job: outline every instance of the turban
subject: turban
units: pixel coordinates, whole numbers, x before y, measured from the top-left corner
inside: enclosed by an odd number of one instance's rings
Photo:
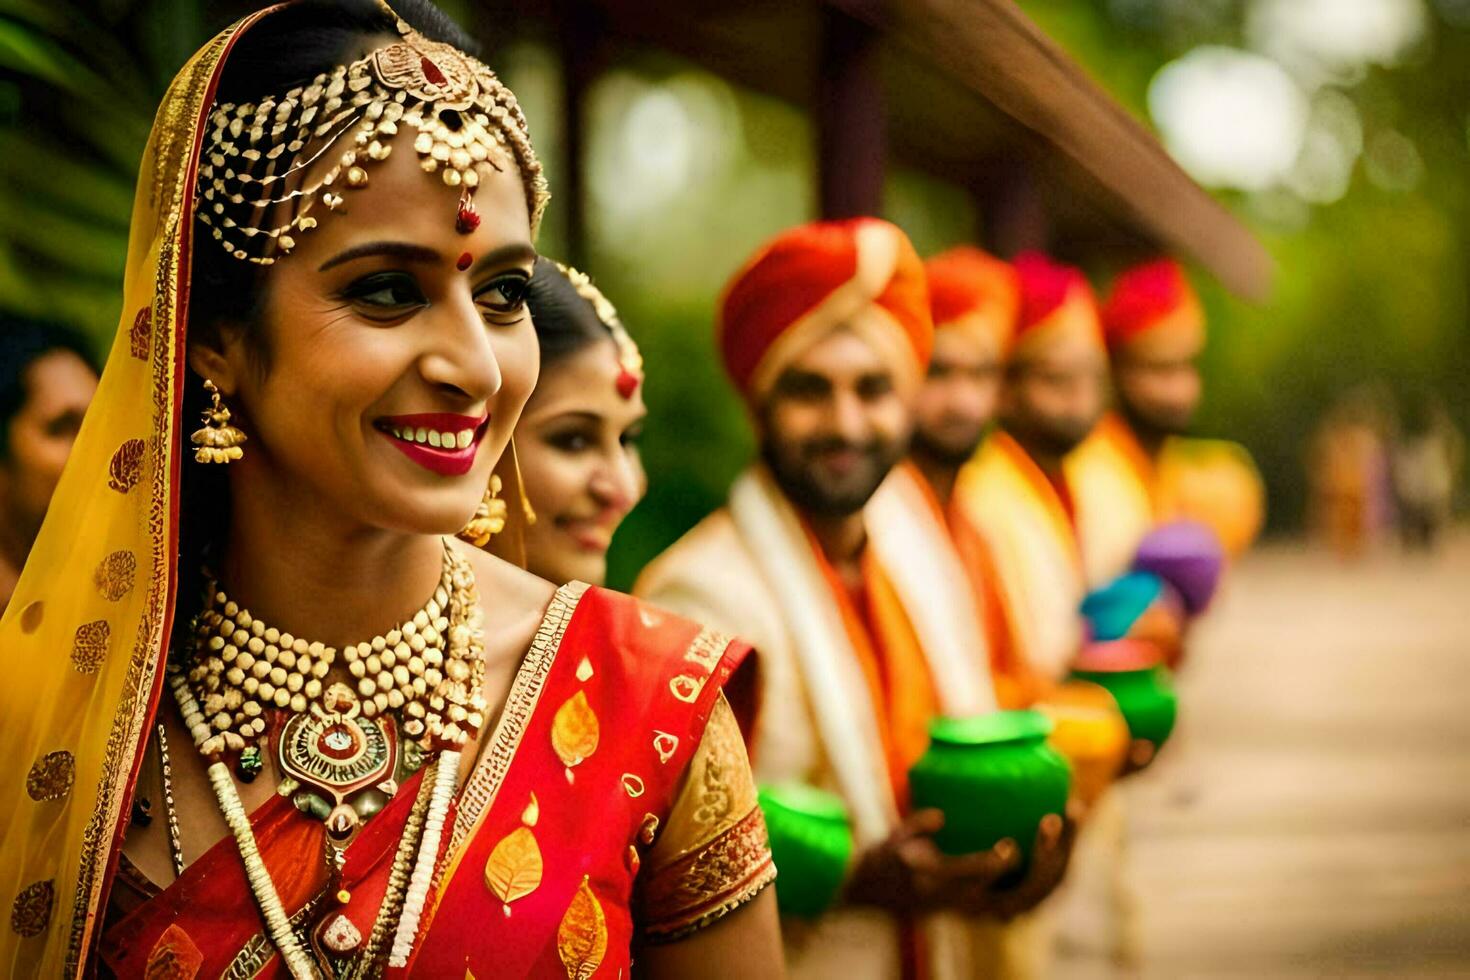
[[[1203,310],[1181,267],[1171,259],[1161,259],[1134,267],[1119,275],[1103,308],[1102,315],[1107,343],[1110,350],[1160,359],[1189,358],[1198,354],[1204,343],[1205,325]]]
[[[1013,337],[1020,306],[1020,290],[1017,273],[1010,264],[975,247],[961,246],[931,258],[925,264],[930,293],[931,309],[936,330],[962,330],[998,357],[1005,356]]]
[[[1065,346],[1083,346],[1095,348],[1100,354],[1105,348],[1094,294],[1086,278],[1077,268],[1059,263],[1040,253],[1030,252],[1020,256],[1013,262],[1020,288],[1020,311],[1011,358],[1021,359],[1044,350]]]
[[[783,233],[764,245],[733,279],[722,298],[716,341],[727,371],[736,388],[752,402],[767,394],[782,371],[814,344],[839,327],[850,329],[874,345],[904,378],[917,382],[926,367],[931,350],[933,330],[923,266],[904,232],[891,223],[871,218],[809,223]]]

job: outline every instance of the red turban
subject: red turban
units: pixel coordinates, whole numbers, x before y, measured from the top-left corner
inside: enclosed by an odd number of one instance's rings
[[[1086,278],[1077,268],[1059,263],[1040,253],[1030,252],[1017,257],[1013,264],[1020,284],[1020,314],[1012,357],[1019,358],[1065,343],[1093,346],[1101,353],[1104,345],[1095,296]]]
[[[933,331],[924,268],[907,237],[897,226],[877,218],[808,223],[781,234],[763,246],[734,278],[723,295],[716,339],[727,371],[738,390],[752,401],[764,397],[784,368],[837,327],[849,328],[879,348],[889,362],[900,366],[916,381],[923,373],[931,351]]]
[[[1020,289],[1017,272],[1010,264],[975,247],[960,246],[929,259],[925,264],[929,285],[932,313],[936,330],[964,330],[999,358],[1006,354],[1014,334],[1020,306]]]
[[[1110,350],[1163,358],[1195,356],[1203,346],[1205,331],[1203,310],[1181,267],[1171,259],[1160,259],[1128,269],[1116,279],[1102,313],[1107,342]]]

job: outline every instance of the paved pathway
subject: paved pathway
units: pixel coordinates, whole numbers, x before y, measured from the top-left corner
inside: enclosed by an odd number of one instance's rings
[[[1132,882],[1139,899],[1142,969],[1119,972],[1076,958],[1058,966],[1058,977],[1142,976],[1147,978],[1470,977],[1470,536],[1462,536],[1443,554],[1419,561],[1386,554],[1350,566],[1305,548],[1265,547],[1237,568],[1212,616],[1199,628],[1192,659],[1181,676],[1182,728],[1156,767],[1130,788]]]

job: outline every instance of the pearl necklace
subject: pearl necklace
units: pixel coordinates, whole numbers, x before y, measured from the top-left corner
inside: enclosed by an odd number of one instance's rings
[[[210,577],[207,588],[208,605],[194,620],[196,643],[201,652],[186,674],[212,733],[200,747],[204,753],[245,752],[239,774],[248,781],[259,771],[259,747],[268,729],[271,709],[286,709],[300,715],[325,695],[324,680],[337,658],[337,649],[271,628],[235,603]],[[342,648],[342,658],[355,681],[363,717],[370,718],[401,709],[403,734],[413,739],[463,745],[482,728],[486,705],[479,692],[480,659],[469,656],[464,639],[450,643],[449,604],[461,559],[446,547],[442,579],[426,605],[394,630]]]
[[[209,581],[210,604],[194,623],[198,652],[191,668],[170,664],[168,680],[195,745],[209,762],[208,776],[245,866],[247,877],[272,940],[293,978],[322,977],[321,965],[298,938],[261,857],[248,816],[222,754],[241,752],[240,774],[247,783],[260,771],[259,752],[274,731],[278,759],[286,776],[279,790],[284,796],[297,792],[297,807],[326,821],[327,894],[345,905],[352,895],[339,887],[347,848],[368,815],[396,792],[397,730],[389,715],[401,715],[402,734],[422,748],[439,750],[411,876],[396,875],[374,927],[374,939],[382,937],[391,905],[403,899],[389,954],[391,965],[404,966],[412,950],[457,781],[461,747],[477,734],[484,720],[482,617],[472,568],[446,544],[442,579],[429,603],[397,629],[369,641],[343,647],[343,658],[358,687],[337,683],[321,689],[335,656],[334,648],[292,637],[255,620]],[[319,954],[350,955],[362,945],[362,937],[345,915],[319,917],[310,942]],[[266,724],[266,714],[288,715],[278,726]],[[357,957],[381,955],[375,941]],[[366,795],[376,800],[369,810],[361,804]],[[243,765],[253,749],[254,765]]]

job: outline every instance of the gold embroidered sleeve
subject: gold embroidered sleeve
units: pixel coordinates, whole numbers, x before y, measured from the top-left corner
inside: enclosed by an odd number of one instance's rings
[[[674,940],[704,927],[753,898],[776,877],[763,818],[758,805],[755,785],[738,724],[723,695],[719,696],[665,826],[647,856],[639,880],[639,906],[644,937],[653,942]]]

